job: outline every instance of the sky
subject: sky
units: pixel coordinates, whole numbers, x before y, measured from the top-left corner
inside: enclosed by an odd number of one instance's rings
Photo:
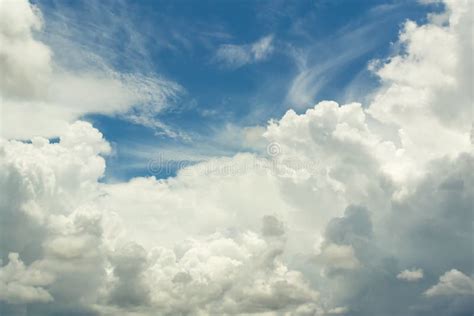
[[[474,309],[473,178],[473,3],[469,0],[373,1],[369,0],[257,1],[130,1],[0,0],[0,315],[124,315],[137,316],[170,315],[371,316],[471,315]]]

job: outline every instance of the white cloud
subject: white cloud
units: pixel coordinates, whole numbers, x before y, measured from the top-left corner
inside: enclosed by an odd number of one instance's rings
[[[97,183],[105,168],[104,159],[99,155],[106,155],[110,149],[100,133],[88,123],[76,122],[60,139],[59,143],[50,143],[45,139],[36,137],[31,144],[14,141],[2,142],[2,189],[17,198],[1,206],[2,217],[11,219],[8,224],[2,222],[2,232],[9,242],[1,248],[2,254],[16,248],[23,256],[35,259],[35,267],[55,277],[47,289],[50,296],[58,305],[48,305],[52,310],[66,308],[82,313],[91,308],[101,313],[121,314],[138,307],[149,315],[158,309],[170,314],[181,312],[198,313],[251,313],[274,310],[291,311],[318,300],[318,292],[312,289],[299,271],[288,268],[280,257],[285,248],[284,228],[276,218],[255,216],[258,221],[255,231],[263,230],[262,234],[246,229],[247,225],[226,232],[230,219],[222,212],[216,220],[223,233],[212,233],[209,214],[203,212],[194,218],[198,221],[177,229],[179,225],[161,227],[155,213],[168,225],[173,221],[166,209],[151,209],[148,215],[144,211],[157,196],[168,199],[168,205],[175,209],[178,195],[167,196],[173,189],[173,184],[167,189],[164,183],[151,179],[137,179],[137,188],[131,183],[119,185],[106,185]],[[176,209],[176,221],[187,215],[188,205],[181,210]],[[135,204],[132,208],[142,216],[123,213],[132,210],[131,205],[141,200],[144,204]],[[189,186],[199,182],[199,175],[189,179]],[[153,231],[160,242],[153,241],[148,234]],[[189,202],[194,203],[195,193],[191,192]],[[197,228],[198,234],[191,233],[193,224]],[[144,241],[145,248],[132,241]],[[126,198],[119,202],[120,194]],[[221,180],[232,179],[226,175]],[[122,186],[128,193],[118,189]],[[137,194],[136,201],[130,198]],[[138,220],[130,222],[135,216]]]
[[[444,296],[467,295],[474,296],[474,279],[470,277],[455,269],[451,269],[453,270],[448,271],[439,278],[439,282],[424,292],[425,295],[429,297],[440,296]]]
[[[407,269],[402,271],[397,275],[397,279],[403,280],[409,282],[414,282],[419,280],[423,278],[423,270],[421,269],[415,269],[409,270]]]
[[[101,67],[92,69],[84,68],[80,71],[62,68],[54,62],[54,55],[50,47],[35,38],[34,32],[43,29],[43,20],[39,10],[35,5],[29,4],[27,0],[15,1],[5,0],[0,4],[0,69],[3,74],[0,79],[0,95],[2,99],[1,109],[3,118],[1,122],[2,136],[6,138],[28,139],[37,136],[52,137],[57,136],[67,129],[67,125],[84,115],[92,113],[119,116],[141,125],[146,120],[146,126],[160,128],[154,125],[155,117],[163,108],[169,106],[183,89],[177,84],[158,77],[147,77],[142,75],[119,73],[100,61]],[[67,49],[74,50],[78,48],[73,47]]]
[[[0,301],[5,301],[12,304],[21,304],[37,302],[49,302],[54,301],[52,297],[44,287],[49,285],[54,281],[53,277],[40,269],[42,268],[34,265],[26,267],[19,257],[17,253],[10,253],[8,256],[9,261],[7,265],[0,267]]]
[[[472,48],[470,38],[472,41],[472,8],[467,1],[446,1],[448,15],[433,15],[429,24],[419,26],[410,21],[406,23],[400,37],[400,41],[406,53],[393,56],[380,67],[375,67],[376,72],[382,81],[382,86],[375,96],[368,110],[369,114],[382,122],[393,125],[399,130],[400,139],[406,151],[410,151],[411,159],[422,162],[445,154],[470,150],[469,134],[472,123],[470,117],[473,95],[472,88]]]
[[[273,51],[273,47],[272,43],[273,41],[273,37],[274,36],[270,35],[264,37],[252,44],[251,48],[255,61],[258,61],[266,59]]]
[[[326,313],[329,315],[339,315],[344,314],[349,312],[349,309],[346,307],[336,307],[331,309]]]
[[[52,53],[48,47],[42,43],[34,40],[32,36],[32,32],[41,29],[43,22],[41,15],[37,8],[32,6],[26,1],[3,1],[0,5],[0,68],[2,75],[0,78],[0,86],[3,98],[11,97],[28,98],[40,96],[44,94],[45,87],[44,82],[48,80],[52,71],[51,61]]]
[[[273,43],[273,35],[268,35],[251,44],[238,45],[230,44],[221,45],[216,52],[215,60],[227,67],[232,69],[239,68],[245,65],[262,61],[268,58],[274,50]]]

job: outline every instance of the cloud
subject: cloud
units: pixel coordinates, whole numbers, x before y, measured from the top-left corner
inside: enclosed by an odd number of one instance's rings
[[[0,296],[0,300],[2,300],[12,304],[26,304],[36,302],[40,302],[44,303],[53,301],[52,296],[43,287],[53,283],[53,278],[38,267],[30,266],[26,268],[24,264],[19,258],[18,253],[10,253],[8,256],[9,260],[8,264],[0,268],[0,287],[2,290]]]
[[[344,314],[349,312],[349,309],[346,307],[336,307],[331,309],[326,313],[329,315],[339,315]]]
[[[283,234],[284,234],[284,230],[283,223],[278,220],[275,216],[267,215],[263,217],[262,234],[264,236],[279,236]]]
[[[217,233],[203,232],[194,236],[188,232],[169,234],[169,238],[176,237],[175,242],[145,243],[145,248],[133,241],[137,236],[127,231],[140,227],[135,223],[127,224],[127,218],[118,205],[109,201],[118,197],[114,193],[115,186],[98,184],[105,167],[103,156],[110,152],[110,147],[99,132],[88,123],[78,122],[71,126],[58,143],[49,143],[45,138],[35,138],[32,143],[12,141],[2,143],[2,189],[17,198],[1,206],[2,218],[9,218],[8,223],[2,221],[2,257],[14,248],[41,272],[53,276],[55,281],[47,282],[49,296],[56,304],[34,306],[35,314],[46,315],[56,312],[79,313],[122,314],[138,308],[149,315],[160,309],[165,314],[188,313],[212,313],[225,314],[254,313],[269,311],[292,311],[304,306],[311,309],[318,299],[318,293],[310,287],[299,271],[288,268],[280,257],[285,248],[284,227],[275,217],[262,218],[255,231],[263,230],[263,235],[246,229],[226,230]],[[155,179],[136,188],[127,183],[127,191],[144,194],[148,185],[161,185]],[[165,237],[158,226],[142,226],[146,239],[150,241],[148,233],[155,228],[159,236]],[[142,213],[141,205],[136,205],[134,209]]]
[[[146,76],[135,73],[121,73],[111,68],[98,55],[94,66],[81,67],[81,70],[72,70],[55,63],[53,50],[44,43],[36,39],[35,32],[42,29],[44,21],[38,8],[24,0],[15,2],[5,1],[0,5],[0,16],[3,20],[0,24],[0,69],[4,75],[0,80],[0,94],[2,98],[2,114],[6,119],[2,120],[2,136],[6,138],[27,139],[37,136],[55,137],[67,129],[67,125],[87,114],[101,114],[121,117],[130,121],[150,127],[161,129],[156,120],[156,115],[164,108],[170,105],[183,90],[178,84],[156,76]],[[77,47],[67,47],[63,50],[78,51]]]
[[[338,89],[343,91],[336,91],[339,95],[353,92],[358,84],[364,84],[356,98],[350,98],[349,102],[370,100],[368,93],[369,85],[358,80],[345,87],[339,88],[341,83],[334,80],[350,67],[354,66],[354,62],[378,48],[383,43],[387,42],[387,32],[396,20],[392,20],[396,13],[397,5],[387,7],[383,10],[379,10],[385,5],[380,5],[378,10],[371,10],[362,17],[360,22],[347,25],[338,30],[331,36],[324,37],[321,41],[312,41],[311,29],[303,29],[297,25],[297,36],[302,36],[309,39],[303,47],[290,44],[285,51],[294,62],[296,67],[295,75],[289,82],[285,100],[288,107],[296,109],[304,109],[313,105],[316,100],[321,98],[319,95],[321,91],[329,91]],[[367,69],[363,69],[358,76],[367,73]]]
[[[268,58],[272,53],[274,49],[273,44],[273,35],[268,35],[251,44],[238,45],[228,44],[221,45],[218,49],[215,56],[215,61],[228,68],[233,69],[239,68],[245,65],[262,61]]]
[[[142,315],[211,314],[228,315],[251,314],[326,315],[337,314],[364,315],[466,315],[472,311],[472,212],[474,159],[470,142],[472,126],[459,114],[446,115],[439,102],[448,100],[464,113],[471,107],[463,76],[472,64],[462,56],[473,49],[461,41],[472,16],[468,2],[448,2],[448,11],[430,18],[426,25],[407,24],[399,35],[407,48],[376,67],[382,83],[368,109],[357,103],[341,105],[324,100],[300,115],[291,109],[282,117],[255,131],[263,149],[270,145],[276,150],[214,158],[183,168],[172,178],[137,177],[126,182],[104,183],[105,157],[111,153],[111,146],[97,129],[85,122],[66,123],[57,142],[36,136],[28,142],[4,139],[0,141],[0,188],[7,199],[0,199],[0,230],[1,286],[0,309],[10,315]],[[417,278],[417,282],[400,282],[397,275],[406,280]],[[418,77],[419,68],[426,73],[427,79]],[[405,267],[422,267],[424,272],[410,270]],[[432,56],[440,45],[442,54]],[[433,38],[448,46],[433,44]],[[442,87],[431,76],[444,81]],[[31,15],[26,24],[31,27]]]
[[[278,258],[281,251],[281,244],[264,240],[256,234],[248,232],[231,237],[220,234],[214,234],[203,240],[190,240],[179,246],[178,251],[162,250],[157,250],[153,265],[148,273],[155,282],[151,284],[154,289],[151,295],[154,306],[167,310],[172,314],[179,311],[183,313],[195,313],[199,311],[211,314],[229,314],[256,313],[274,310],[279,311],[290,311],[299,306],[309,302],[317,302],[318,294],[309,288],[299,272],[290,270],[283,265]]]
[[[331,271],[337,272],[339,270],[350,270],[358,268],[360,264],[354,254],[354,249],[350,246],[346,245],[328,244],[321,250],[321,254],[318,257],[319,261],[323,263],[327,268],[329,270],[328,273]]]
[[[45,91],[44,81],[48,79],[52,71],[51,63],[52,53],[46,45],[33,39],[32,32],[41,29],[43,22],[41,15],[38,9],[32,6],[26,1],[20,1],[16,3],[4,1],[0,7],[0,16],[2,21],[0,25],[0,38],[2,43],[0,53],[1,58],[0,67],[2,74],[0,84],[3,97],[33,97],[41,95]]]
[[[410,270],[406,269],[402,271],[397,275],[397,279],[403,280],[408,282],[412,282],[417,281],[423,278],[423,270],[421,269],[414,269]]]
[[[447,147],[469,150],[470,145],[465,133],[470,129],[471,121],[467,119],[473,94],[466,86],[472,84],[472,77],[469,73],[473,67],[471,59],[467,57],[472,51],[472,47],[460,38],[472,38],[468,15],[471,10],[465,1],[453,2],[448,0],[446,4],[449,16],[432,16],[431,23],[419,26],[410,21],[406,23],[400,37],[401,44],[405,49],[405,54],[397,54],[381,65],[373,67],[383,84],[370,105],[368,112],[379,121],[397,126],[400,138],[406,149],[411,151],[414,160],[425,161],[446,152]],[[430,131],[436,131],[435,138]],[[440,42],[445,44],[438,48]]]
[[[470,277],[455,269],[451,269],[453,270],[448,271],[439,278],[439,282],[424,292],[425,295],[429,297],[440,296],[468,295],[474,296],[474,279]]]

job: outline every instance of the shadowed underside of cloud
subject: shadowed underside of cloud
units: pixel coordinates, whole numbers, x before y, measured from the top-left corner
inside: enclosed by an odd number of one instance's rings
[[[0,203],[0,311],[6,315],[432,315],[471,315],[474,308],[472,223],[473,179],[474,160],[470,139],[472,125],[468,114],[472,106],[472,19],[472,7],[468,1],[446,1],[446,12],[431,16],[425,26],[407,22],[399,35],[405,51],[373,65],[382,82],[367,110],[357,103],[343,105],[324,100],[300,115],[290,110],[281,119],[270,122],[258,140],[270,145],[268,155],[242,153],[232,157],[216,158],[181,169],[176,177],[160,180],[150,177],[139,177],[123,183],[105,184],[100,182],[106,167],[104,157],[112,150],[103,135],[88,122],[67,123],[78,116],[68,113],[58,142],[52,144],[45,138],[50,131],[38,129],[29,143],[3,139],[0,143],[0,184],[2,192]],[[40,24],[29,5],[26,17],[2,3],[1,15],[10,19],[7,27],[0,18],[1,41],[27,41],[48,58],[47,49],[31,37],[30,28]],[[36,90],[17,85],[16,75],[36,86],[37,67],[6,58],[1,61],[2,70],[22,65],[24,73],[14,71],[2,85],[6,100],[30,100],[27,113],[36,109]],[[37,115],[38,123],[56,127],[53,113],[45,120]],[[29,135],[29,131],[20,124],[16,135]],[[6,47],[0,51],[3,56],[13,56]]]

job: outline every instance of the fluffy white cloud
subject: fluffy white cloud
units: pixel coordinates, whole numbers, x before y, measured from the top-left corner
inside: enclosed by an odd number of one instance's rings
[[[446,10],[444,14],[430,16],[430,23],[419,26],[410,21],[406,23],[399,39],[405,53],[394,55],[387,62],[374,67],[383,84],[367,111],[376,119],[388,124],[393,124],[398,130],[400,141],[411,160],[421,163],[446,154],[455,154],[470,149],[469,133],[472,125],[471,117],[473,93],[471,88],[473,83],[472,73],[473,65],[471,56],[473,36],[472,29],[472,6],[469,1],[446,1]]]
[[[284,310],[291,311],[296,307],[309,302],[317,303],[318,294],[309,288],[300,272],[289,270],[278,258],[283,249],[281,243],[264,240],[255,233],[247,232],[231,238],[220,234],[212,235],[202,241],[190,240],[179,246],[177,251],[171,252],[165,249],[159,249],[153,250],[154,262],[148,272],[152,280],[151,284],[154,289],[151,294],[151,298],[156,306],[162,306],[166,309],[170,309],[170,314],[177,310],[194,313],[198,310],[211,314],[228,314],[255,313],[276,310]]]
[[[416,269],[408,270],[410,269],[406,269],[402,271],[397,275],[397,277],[398,279],[403,280],[410,282],[411,282],[417,281],[423,278],[423,270],[421,269]]]
[[[251,44],[238,45],[230,44],[221,45],[217,50],[215,58],[218,63],[222,63],[224,66],[235,69],[251,63],[262,61],[269,57],[273,51],[273,35],[268,35]]]
[[[43,22],[40,12],[26,1],[5,1],[0,2],[0,68],[2,75],[0,78],[0,84],[2,97],[23,97],[28,98],[40,96],[45,93],[46,88],[44,84],[50,77],[52,70],[51,61],[52,53],[46,45],[33,39],[32,32],[41,29]]]
[[[439,283],[433,286],[424,292],[425,295],[429,297],[440,296],[444,296],[467,295],[474,296],[474,279],[470,277],[455,269],[451,269],[453,270],[448,271],[439,278]]]
[[[2,118],[0,129],[4,138],[28,139],[35,136],[52,137],[58,136],[67,129],[67,126],[85,114],[94,113],[120,116],[135,123],[155,128],[163,128],[154,118],[157,113],[170,104],[183,89],[177,84],[157,77],[147,77],[136,74],[124,74],[115,71],[102,62],[100,68],[83,69],[79,72],[66,70],[54,62],[54,54],[48,46],[35,38],[34,32],[42,29],[44,23],[38,8],[25,0],[16,1],[4,0],[0,2],[0,70],[3,74],[0,78],[0,90]]]
[[[88,123],[78,122],[70,126],[58,143],[49,143],[45,138],[36,138],[30,143],[7,141],[2,142],[2,189],[16,199],[5,201],[1,208],[2,216],[1,228],[5,238],[2,242],[2,257],[14,248],[41,272],[53,276],[55,280],[31,285],[48,285],[48,292],[40,287],[28,289],[37,291],[38,299],[25,297],[23,303],[54,301],[59,303],[35,308],[38,314],[47,314],[54,311],[89,312],[108,314],[127,313],[137,308],[150,315],[160,309],[164,314],[189,313],[214,313],[233,314],[272,311],[292,311],[302,307],[316,309],[319,293],[311,288],[301,273],[286,266],[281,256],[285,248],[284,226],[276,218],[269,216],[259,220],[254,233],[245,229],[225,230],[231,220],[225,217],[215,223],[223,233],[211,233],[210,227],[201,231],[192,238],[191,224],[173,232],[180,225],[172,225],[170,230],[161,232],[159,225],[140,226],[131,222],[122,209],[131,209],[131,204],[120,205],[119,196],[124,196],[132,204],[150,194],[150,198],[164,188],[160,199],[170,194],[170,189],[152,178],[134,190],[132,183],[126,185],[129,194],[117,190],[117,185],[98,184],[105,167],[103,157],[111,150],[102,135]],[[9,265],[4,268],[9,293],[15,289],[10,274],[16,257],[11,256]],[[150,213],[152,224],[162,221],[170,224],[172,219],[165,213],[160,221]],[[143,231],[146,248],[134,243],[133,239],[142,241],[135,231]],[[133,209],[146,215],[142,207],[136,203]],[[208,217],[192,225],[203,226]],[[134,202],[130,193],[141,193]],[[231,180],[233,177],[217,175],[218,178]],[[8,294],[7,302],[12,302],[14,294]],[[153,230],[157,240],[149,239]],[[198,178],[189,178],[191,186]],[[174,242],[157,239],[175,238]],[[176,219],[187,214],[178,212]],[[165,211],[157,209],[155,216]],[[117,203],[109,203],[112,197]],[[28,231],[20,229],[28,225]]]
[[[27,268],[19,258],[18,253],[10,253],[8,256],[9,261],[7,265],[0,267],[0,299],[13,304],[22,304],[36,302],[49,302],[53,301],[52,296],[43,287],[53,283],[53,277],[40,269],[42,268],[32,265]]]
[[[102,135],[88,123],[78,122],[69,127],[58,143],[49,143],[45,138],[34,138],[31,143],[12,141],[3,141],[1,145],[1,188],[7,199],[2,199],[0,205],[2,237],[0,251],[1,257],[4,261],[8,253],[16,252],[28,266],[54,277],[54,282],[48,283],[48,300],[54,300],[55,310],[83,312],[90,310],[91,298],[96,299],[96,290],[102,283],[104,273],[101,219],[103,215],[92,205],[93,200],[100,194],[98,181],[105,169],[105,160],[98,154],[107,154],[110,150],[109,145],[103,140]],[[24,312],[19,305],[16,309],[5,313],[14,315]],[[38,315],[50,313],[40,307],[34,309]],[[28,305],[21,305],[26,310]],[[47,303],[44,308],[51,306]]]

